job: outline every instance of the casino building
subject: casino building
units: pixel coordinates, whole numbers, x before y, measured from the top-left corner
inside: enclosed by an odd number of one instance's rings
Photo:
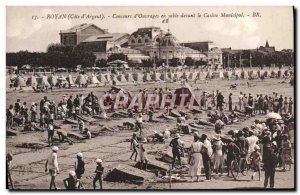
[[[102,29],[93,24],[81,24],[60,32],[60,36],[61,44],[74,46],[78,50],[92,51],[96,55],[97,59],[107,59],[107,57],[113,53],[123,53],[127,56],[127,60],[140,63],[142,60],[149,59],[155,63],[158,60],[165,60],[168,64],[168,61],[174,58],[178,58],[183,64],[186,57],[190,57],[196,61],[200,60],[209,62],[207,64],[215,65],[222,64],[222,51],[210,41],[206,42],[198,42],[180,43],[179,41],[169,30],[165,31],[158,27],[151,27],[139,28],[130,35],[126,33],[109,33],[106,29]]]

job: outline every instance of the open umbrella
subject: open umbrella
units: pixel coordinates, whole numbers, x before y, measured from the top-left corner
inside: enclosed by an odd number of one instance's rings
[[[267,118],[278,119],[282,119],[282,118],[279,114],[272,112],[271,112],[267,114],[266,117]]]

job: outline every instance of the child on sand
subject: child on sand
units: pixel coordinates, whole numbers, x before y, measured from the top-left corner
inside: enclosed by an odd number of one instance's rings
[[[102,176],[104,171],[104,167],[102,165],[102,161],[101,159],[97,159],[96,161],[97,165],[95,172],[96,174],[94,179],[93,180],[93,188],[96,189],[96,182],[99,181],[101,191],[103,189],[102,184]]]
[[[251,176],[251,180],[253,180],[255,175],[256,175],[257,171],[259,175],[259,182],[260,180],[261,173],[260,166],[260,162],[262,159],[260,152],[259,153],[260,147],[257,145],[254,146],[254,151],[252,152],[250,156],[250,160],[252,168],[254,171],[253,175]]]

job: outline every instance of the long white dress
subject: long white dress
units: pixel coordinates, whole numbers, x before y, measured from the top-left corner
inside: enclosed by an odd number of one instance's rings
[[[202,159],[202,154],[200,153],[203,145],[203,143],[198,141],[191,144],[191,157],[190,164],[191,166],[189,170],[189,176],[199,176],[201,175]]]

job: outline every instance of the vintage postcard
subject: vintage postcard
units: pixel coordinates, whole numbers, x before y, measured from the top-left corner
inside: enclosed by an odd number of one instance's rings
[[[294,6],[263,7],[229,6],[208,7],[160,6],[153,7],[61,6],[46,7],[30,6],[7,6],[6,12],[6,189],[13,190],[144,190],[251,190],[278,189],[295,190],[295,135],[294,52]]]

